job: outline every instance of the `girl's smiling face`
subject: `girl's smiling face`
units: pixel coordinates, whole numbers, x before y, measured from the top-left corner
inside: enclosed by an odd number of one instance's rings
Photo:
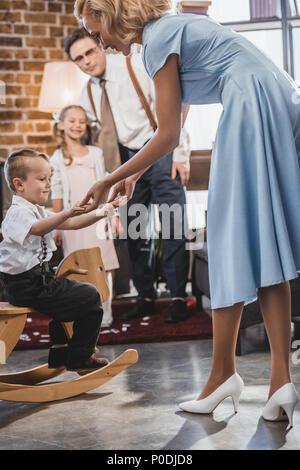
[[[102,45],[105,50],[109,48],[123,53],[123,55],[128,56],[130,53],[131,48],[131,44],[125,44],[107,32],[101,23],[94,17],[90,15],[85,15],[82,20],[84,27],[91,35],[96,37],[100,40]]]
[[[84,136],[86,132],[87,128],[87,121],[85,112],[79,108],[72,108],[67,111],[63,121],[60,121],[58,125],[59,129],[64,131],[66,137],[68,137],[73,140],[77,140]]]

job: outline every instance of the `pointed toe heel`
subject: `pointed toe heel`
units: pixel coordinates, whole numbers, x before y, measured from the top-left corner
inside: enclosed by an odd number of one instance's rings
[[[207,397],[203,399],[184,402],[179,404],[179,408],[184,411],[191,412],[191,413],[208,414],[212,413],[214,410],[225,398],[230,397],[232,398],[235,414],[238,410],[240,396],[243,390],[244,386],[243,381],[239,375],[240,374],[235,373],[213,392]]]

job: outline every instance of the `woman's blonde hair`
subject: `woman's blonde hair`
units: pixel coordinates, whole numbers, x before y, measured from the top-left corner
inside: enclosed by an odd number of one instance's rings
[[[128,44],[134,41],[139,33],[149,21],[159,18],[173,9],[174,0],[77,0],[74,6],[74,13],[77,19],[81,22],[83,15],[92,15],[100,20],[107,32],[111,34],[118,39]]]
[[[87,117],[85,109],[78,105],[70,105],[64,108],[63,108],[59,116],[59,121],[54,123],[53,130],[53,136],[56,142],[61,149],[63,154],[65,166],[69,166],[72,164],[73,158],[71,154],[68,149],[67,143],[66,143],[64,130],[60,130],[58,126],[60,120],[63,122],[69,110],[74,109],[79,109],[83,111],[85,115],[87,121]],[[91,139],[91,126],[87,123],[87,137],[88,143]]]

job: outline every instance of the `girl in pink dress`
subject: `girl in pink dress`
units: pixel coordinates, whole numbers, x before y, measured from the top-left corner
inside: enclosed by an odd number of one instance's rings
[[[106,176],[102,150],[95,146],[83,145],[80,140],[89,130],[86,113],[82,106],[72,105],[62,109],[58,122],[54,126],[54,136],[59,147],[52,156],[51,163],[53,168],[52,185],[52,193],[53,211],[58,212],[71,206],[82,199],[92,184]],[[113,320],[111,304],[112,298],[112,271],[119,268],[118,260],[115,248],[109,219],[102,219],[98,224],[75,231],[57,231],[55,238],[56,246],[63,246],[64,256],[68,256],[73,251],[99,246],[107,275],[107,279],[110,290],[110,298],[102,304],[104,312],[102,326],[110,326]],[[114,218],[113,225],[118,226],[118,219]]]

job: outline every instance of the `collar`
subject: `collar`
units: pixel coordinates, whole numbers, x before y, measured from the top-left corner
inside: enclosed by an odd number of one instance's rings
[[[97,85],[101,83],[100,82],[101,79],[97,77],[90,77],[91,82]]]
[[[28,208],[35,213],[38,217],[39,218],[44,216],[44,208],[41,206],[37,204],[33,204],[24,198],[20,196],[16,195],[13,195],[12,202],[12,204],[23,207],[27,207]]]
[[[100,84],[100,81],[104,79],[105,80],[107,80],[108,79],[107,74],[108,76],[107,71],[107,65],[108,61],[106,58],[106,66],[105,70],[103,74],[100,78],[98,77],[90,77],[90,78],[92,82],[93,83],[98,84],[96,85]]]

